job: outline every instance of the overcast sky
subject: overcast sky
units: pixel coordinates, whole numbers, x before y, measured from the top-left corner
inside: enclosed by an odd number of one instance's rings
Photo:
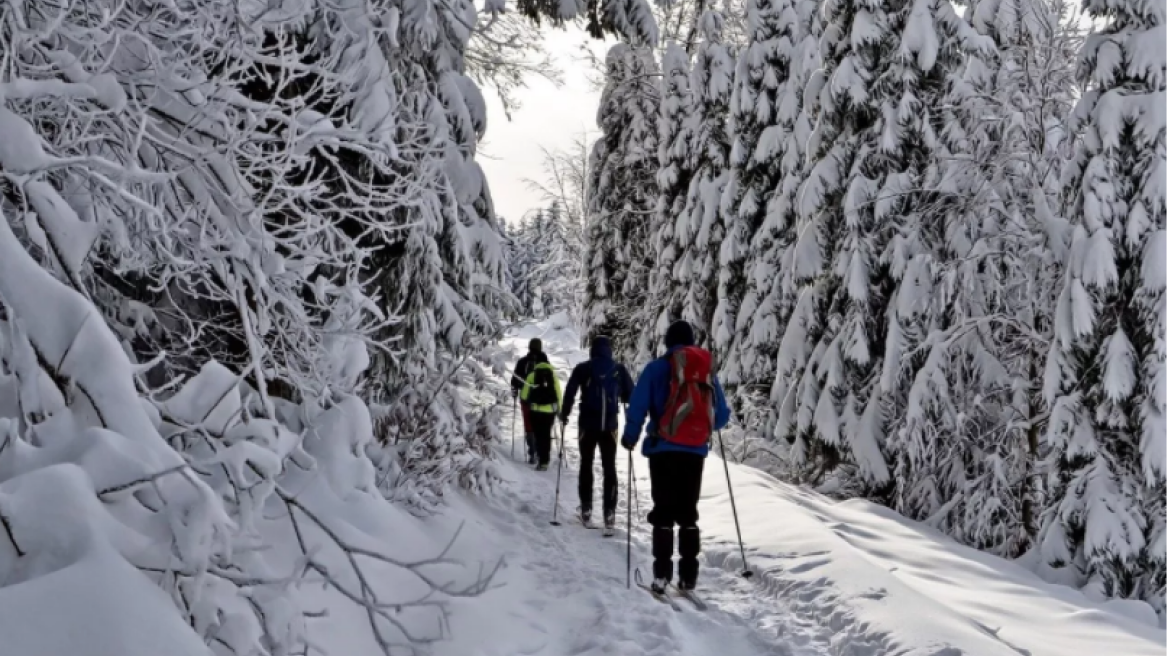
[[[590,87],[580,49],[586,42],[601,58],[607,45],[590,39],[577,27],[565,31],[545,29],[545,45],[562,71],[564,84],[558,88],[543,78],[530,78],[528,87],[517,94],[522,103],[509,122],[497,96],[491,88],[484,89],[488,107],[488,129],[477,159],[487,175],[497,214],[513,223],[541,203],[540,194],[530,189],[525,180],[541,178],[542,146],[553,150],[567,147],[575,136],[586,130],[591,136],[598,132],[595,119],[600,93]]]

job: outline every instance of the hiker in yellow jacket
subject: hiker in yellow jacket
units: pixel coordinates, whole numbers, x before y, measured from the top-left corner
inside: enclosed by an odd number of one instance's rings
[[[536,358],[537,363],[526,378],[520,397],[529,407],[532,426],[535,437],[537,461],[536,471],[546,471],[549,465],[553,426],[562,402],[561,388],[554,369],[550,364],[546,355],[542,352],[531,356]]]

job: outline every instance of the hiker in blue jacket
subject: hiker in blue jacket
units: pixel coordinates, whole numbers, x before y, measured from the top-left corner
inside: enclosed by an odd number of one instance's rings
[[[654,506],[647,518],[653,529],[654,582],[651,587],[660,592],[665,590],[673,576],[674,525],[678,525],[678,587],[683,590],[695,588],[698,571],[697,556],[700,550],[700,537],[697,505],[699,500],[704,462],[709,450],[707,434],[705,443],[693,446],[672,442],[662,437],[659,425],[670,401],[672,364],[671,356],[680,349],[693,346],[695,339],[692,327],[686,321],[677,321],[668,328],[665,338],[666,355],[650,362],[641,373],[626,411],[626,419],[621,445],[630,451],[636,446],[647,415],[648,421],[642,452],[649,460],[652,499]],[[713,392],[712,430],[720,430],[729,422],[730,412],[720,382],[711,373]]]
[[[603,478],[602,505],[605,529],[609,533],[614,530],[618,484],[616,468],[617,432],[620,404],[629,402],[633,387],[632,379],[624,365],[614,361],[609,338],[602,336],[594,338],[590,348],[590,359],[577,365],[571,374],[564,397],[561,421],[566,424],[571,413],[577,391],[581,392],[579,415],[579,449],[581,457],[579,480],[580,517],[585,526],[590,525],[593,493],[593,460],[596,447],[600,449]]]

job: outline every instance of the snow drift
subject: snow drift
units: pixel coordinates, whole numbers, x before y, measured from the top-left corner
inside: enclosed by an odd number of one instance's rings
[[[1023,566],[958,544],[939,532],[865,500],[835,502],[820,495],[779,481],[754,469],[732,464],[730,468],[750,565],[763,594],[781,597],[836,629],[833,643],[840,654],[901,654],[919,656],[996,655],[1065,656],[1069,654],[1123,654],[1130,656],[1163,654],[1166,637],[1151,607],[1143,602],[1095,602],[1073,588],[1046,582]],[[708,462],[700,508],[708,563],[737,571],[742,568],[722,463],[713,458]]]

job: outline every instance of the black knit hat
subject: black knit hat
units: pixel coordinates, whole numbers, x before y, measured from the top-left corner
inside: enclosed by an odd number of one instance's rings
[[[538,353],[542,352],[542,341],[538,338],[532,338],[529,343],[529,353]]]
[[[670,325],[665,336],[665,345],[667,349],[677,346],[692,346],[695,342],[694,332],[692,326],[687,322],[683,320],[679,320]]]

